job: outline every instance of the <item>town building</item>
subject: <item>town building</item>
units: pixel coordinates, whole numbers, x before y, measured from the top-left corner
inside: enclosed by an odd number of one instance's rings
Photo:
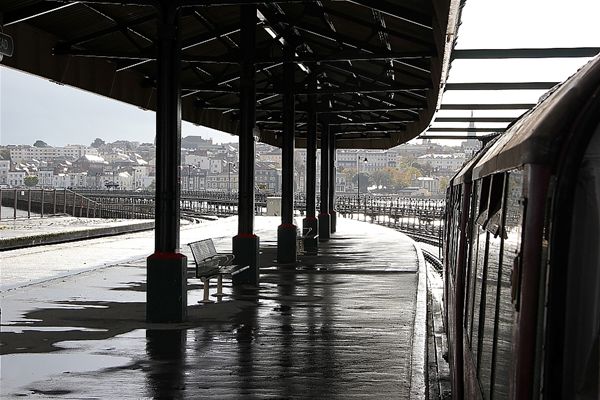
[[[38,182],[38,186],[42,187],[43,188],[48,188],[53,186],[53,181],[54,169],[52,168],[44,167],[46,168],[42,168],[37,171]]]
[[[209,149],[213,147],[213,143],[212,139],[204,139],[200,136],[187,136],[181,139],[181,147],[184,149],[189,149],[193,150],[200,149]]]
[[[229,174],[228,173],[224,173],[209,175],[206,176],[206,189],[210,191],[229,192],[237,192],[239,187],[239,177],[237,172]]]
[[[91,174],[95,174],[102,173],[108,165],[108,163],[103,157],[96,155],[89,154],[85,154],[73,162],[73,167],[80,171],[85,171]]]
[[[26,172],[21,170],[16,170],[14,171],[8,171],[7,174],[7,184],[11,187],[20,187],[24,185],[24,179],[26,175]]]
[[[0,184],[3,185],[8,185],[8,172],[10,171],[11,161],[8,159],[4,159],[0,154]]]
[[[429,166],[432,170],[440,172],[450,172],[459,170],[466,160],[464,153],[455,153],[453,154],[428,154],[420,156],[416,159],[415,163],[424,166]]]
[[[264,193],[279,193],[281,189],[281,169],[276,168],[276,163],[262,162],[256,162],[255,167],[255,184],[259,192]]]
[[[38,147],[27,145],[19,145],[10,149],[10,156],[13,163],[25,162],[30,160],[51,161],[59,159],[77,159],[86,154],[97,154],[97,150],[93,148],[81,145],[68,145],[64,147]]]
[[[277,148],[273,148],[271,151],[264,153],[259,154],[257,159],[261,162],[269,163],[273,164],[275,168],[281,168],[282,164],[282,154],[281,149]]]
[[[414,186],[427,190],[430,194],[437,194],[439,191],[439,181],[437,178],[429,177],[417,177],[415,180],[415,184]]]

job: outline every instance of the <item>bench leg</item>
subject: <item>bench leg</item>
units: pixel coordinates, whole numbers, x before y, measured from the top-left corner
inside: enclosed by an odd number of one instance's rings
[[[220,298],[225,295],[224,294],[222,290],[223,279],[223,275],[219,273],[218,278],[217,287],[217,291],[215,295],[216,297]]]
[[[202,303],[212,303],[212,300],[209,299],[209,278],[202,278],[203,286],[203,300],[199,301]]]

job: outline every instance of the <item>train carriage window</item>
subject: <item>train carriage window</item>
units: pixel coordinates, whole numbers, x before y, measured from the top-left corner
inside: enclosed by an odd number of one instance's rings
[[[463,202],[465,201],[464,196],[462,192],[462,184],[461,189],[457,196],[455,213],[456,234],[454,235],[455,243],[455,255],[454,253],[455,260],[454,264],[456,269],[460,262],[464,262],[463,260],[459,260],[459,245],[461,240],[462,234],[461,220],[463,219],[462,212]],[[454,275],[456,275],[456,271],[454,271]]]
[[[446,210],[445,208],[446,217],[445,219],[446,223],[444,227],[445,231],[445,235],[444,248],[445,265],[449,266],[451,258],[452,223],[450,216],[453,210],[447,205],[452,205],[453,194],[452,194],[455,189],[454,187],[449,187],[446,198]]]
[[[473,308],[474,286],[475,280],[476,258],[478,242],[473,238],[476,238],[476,224],[472,223],[470,227],[469,236],[469,240],[470,246],[468,250],[469,257],[467,266],[466,283],[467,287],[465,292],[467,295],[465,301],[465,308],[464,312],[466,325],[465,326],[465,334],[467,335],[469,343],[471,342]],[[479,202],[481,186],[481,181],[476,181],[473,185],[472,212],[472,216],[477,216],[479,209]]]
[[[504,188],[504,174],[494,176],[490,192],[488,218],[484,224],[484,228],[495,237],[501,233],[501,225],[502,212],[501,208]]]
[[[479,360],[478,371],[484,398],[489,400],[492,396],[493,375],[494,371],[493,365],[496,331],[498,283],[501,259],[502,242],[504,235],[499,235],[502,230],[502,206],[504,199],[505,174],[493,175],[490,191],[488,213],[489,218],[485,223],[485,229],[488,233],[487,238],[488,251],[483,276],[481,307],[482,312],[480,325]]]
[[[469,280],[471,265],[470,259],[471,257],[471,249],[472,245],[470,239],[471,233],[472,217],[474,214],[474,200],[476,196],[473,191],[473,186],[471,186],[469,190],[461,200],[468,202],[469,206],[467,210],[466,220],[466,223],[464,227],[465,243],[464,254],[462,262],[464,263],[463,272],[463,276],[464,293],[462,301],[463,315],[463,332],[468,332],[467,328],[469,321],[467,308],[468,304],[470,291]]]
[[[478,225],[483,226],[486,221],[488,217],[489,189],[491,180],[491,176],[483,177],[482,183],[482,187],[480,196],[479,201],[479,211],[477,215],[477,219],[476,221]]]
[[[455,210],[454,205],[456,188],[453,188],[453,192],[450,199],[450,206],[447,211],[450,215],[449,222],[448,220],[450,232],[455,232],[454,214]],[[448,244],[448,258],[450,271],[453,276],[454,266],[454,239],[452,233],[450,235],[450,240]]]
[[[443,234],[444,236],[442,242],[442,252],[444,265],[447,265],[448,249],[447,243],[449,239],[449,228],[446,220],[448,212],[447,207],[445,210],[444,221],[442,227]],[[449,204],[450,194],[452,187],[447,188],[446,196],[445,201],[446,201],[446,205]]]
[[[451,211],[447,206],[445,210],[446,216],[445,221],[449,221],[444,225],[445,239],[447,239],[442,242],[443,246],[443,250],[445,265],[448,265],[451,254],[449,249],[450,243],[452,236],[452,231],[450,219],[449,220],[448,216]],[[446,205],[452,204],[452,200],[453,192],[457,190],[455,186],[448,187],[446,198]]]
[[[452,211],[451,227],[453,234],[451,235],[450,252],[450,258],[449,256],[451,271],[451,275],[453,280],[455,279],[457,259],[459,236],[455,233],[459,231],[460,221],[461,197],[461,186],[457,186],[454,193],[452,203]]]
[[[506,194],[504,210],[503,229],[505,233],[502,249],[502,260],[500,265],[498,290],[497,325],[494,362],[493,387],[493,398],[501,400],[509,398],[509,380],[512,362],[512,336],[514,313],[514,309],[511,299],[511,274],[514,264],[519,261],[518,256],[521,244],[521,227],[524,214],[524,203],[522,198],[523,170],[515,170],[508,173],[506,181]]]
[[[471,341],[471,349],[475,360],[479,360],[480,313],[482,305],[481,301],[482,297],[483,279],[485,271],[485,263],[487,256],[488,249],[487,242],[488,234],[484,227],[484,225],[487,220],[489,201],[489,192],[491,176],[483,178],[480,195],[479,208],[479,215],[476,222],[473,227],[473,240],[478,242],[474,259],[475,263],[471,276],[473,287]]]
[[[483,287],[485,272],[485,267],[488,250],[488,239],[489,233],[481,226],[477,224],[477,235],[475,239],[478,243],[476,262],[474,287],[473,304],[473,314],[471,346],[476,360],[479,360],[479,338],[481,333],[480,329],[482,305]]]
[[[492,397],[493,363],[497,293],[499,265],[501,260],[502,228],[502,210],[504,186],[505,179],[504,174],[498,174],[491,177],[485,177],[482,186],[479,214],[475,228],[477,232],[478,249],[477,254],[477,263],[474,276],[473,313],[471,348],[476,361],[478,374],[483,392],[484,398],[488,399]]]

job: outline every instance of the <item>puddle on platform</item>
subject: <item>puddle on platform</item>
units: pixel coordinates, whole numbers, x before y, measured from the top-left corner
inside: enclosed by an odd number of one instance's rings
[[[32,327],[20,324],[13,325],[2,325],[2,332],[18,333],[31,332],[36,332],[40,331],[49,332],[77,331],[88,332],[107,332],[107,329],[100,329],[80,327],[50,327],[38,326]]]
[[[0,397],[4,398],[19,393],[29,393],[28,388],[32,383],[49,378],[55,375],[93,371],[125,365],[132,360],[127,357],[74,353],[60,353],[56,352],[43,354],[11,354],[3,355],[0,376]]]
[[[97,305],[86,303],[71,302],[65,301],[61,301],[53,303],[54,308],[63,309],[69,309],[82,310],[94,308],[95,309],[107,309],[108,307],[107,305],[97,304]]]

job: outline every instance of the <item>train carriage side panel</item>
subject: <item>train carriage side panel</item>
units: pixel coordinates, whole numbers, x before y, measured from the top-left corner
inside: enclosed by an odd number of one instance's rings
[[[488,213],[487,220],[483,222],[483,227],[487,232],[487,254],[485,266],[482,272],[481,310],[480,315],[478,375],[485,399],[490,399],[493,388],[494,373],[495,368],[494,359],[497,329],[496,319],[497,311],[497,298],[499,283],[499,274],[502,257],[502,251],[504,235],[503,230],[503,212],[506,174],[502,173],[492,176],[489,199]]]
[[[484,185],[482,180],[476,181],[474,186],[490,192],[488,196],[475,195],[481,202],[474,210],[480,217],[473,228],[474,236],[471,265],[466,275],[469,283],[465,296],[465,319],[467,323],[464,338],[465,398],[509,399],[509,377],[513,366],[512,340],[515,312],[511,295],[511,274],[519,252],[521,240],[521,224],[524,211],[522,197],[522,170],[518,169],[492,176],[489,185]],[[488,198],[488,203],[481,203],[484,197]]]
[[[481,157],[495,141],[491,141],[477,154],[460,169],[450,182],[447,194],[446,236],[444,242],[444,247],[445,283],[444,281],[446,320],[452,387],[455,398],[463,398],[463,356],[465,293],[465,276],[467,272],[470,248],[469,243],[469,231],[472,225],[472,183],[471,176],[473,167]]]
[[[459,285],[462,273],[461,268],[460,249],[463,244],[457,233],[461,230],[461,215],[460,210],[462,206],[463,198],[463,185],[457,185],[452,187],[452,197],[447,206],[448,214],[448,219],[451,230],[449,242],[449,253],[447,258],[446,269],[445,296],[447,317],[448,335],[449,361],[453,375],[452,378],[453,392],[456,396],[460,396],[462,392],[462,388],[460,382],[462,382],[462,348],[461,309],[456,305],[461,300]]]
[[[548,297],[544,388],[546,398],[600,399],[600,343],[600,257],[598,245],[600,238],[600,87],[581,112],[569,134],[568,144],[561,155],[552,215],[553,227],[550,237],[550,263],[548,283]]]
[[[502,254],[498,279],[497,305],[495,317],[496,326],[493,368],[493,393],[494,399],[509,399],[510,375],[514,364],[512,338],[515,314],[515,309],[513,304],[511,278],[516,265],[520,263],[519,253],[521,248],[522,234],[521,228],[525,210],[525,204],[523,196],[523,169],[509,171],[506,180],[506,187],[504,195],[503,232]]]
[[[518,399],[533,399],[538,397],[539,384],[536,380],[536,370],[539,366],[536,362],[536,356],[542,344],[537,342],[540,315],[538,313],[540,305],[540,283],[542,276],[543,251],[544,241],[543,236],[546,223],[546,216],[548,193],[551,175],[551,170],[548,166],[536,164],[527,165],[526,174],[525,197],[527,202],[523,230],[523,238],[521,267],[517,276],[519,289],[516,295],[518,304],[515,338],[514,339],[517,355],[513,378],[514,384],[514,396]]]
[[[469,232],[471,244],[469,258],[467,281],[468,292],[466,299],[465,315],[466,323],[464,334],[463,350],[464,368],[465,373],[464,380],[466,398],[475,399],[482,398],[482,391],[477,376],[479,324],[480,303],[476,300],[481,297],[481,280],[482,264],[485,259],[486,248],[485,233],[481,236],[480,217],[487,208],[489,189],[489,180],[479,180],[474,182],[472,216],[473,220]]]
[[[514,123],[498,141],[494,149],[489,151],[474,168],[472,177],[483,185],[488,177],[517,168],[523,168],[523,197],[526,201],[523,210],[522,251],[515,259],[512,276],[511,291],[515,301],[515,326],[512,342],[513,346],[512,355],[514,360],[509,398],[518,399],[536,399],[544,394],[541,382],[545,373],[554,367],[548,363],[543,364],[545,317],[544,300],[546,291],[547,241],[552,221],[549,217],[551,194],[550,187],[561,150],[568,144],[567,135],[578,116],[600,86],[600,57],[599,55],[561,85],[556,87],[535,107]],[[470,344],[479,368],[482,357],[479,337],[475,337],[475,333],[481,333],[479,317],[485,318],[481,304],[476,302],[483,296],[485,278],[481,275],[489,260],[485,257],[477,259],[470,275],[474,288],[469,290],[469,295],[474,294],[474,299],[469,301],[472,305],[472,322]],[[478,246],[477,256],[481,257],[482,239],[480,234],[478,242],[472,244]],[[489,243],[486,239],[484,248],[489,249]],[[547,292],[551,298],[555,294]]]
[[[570,246],[567,270],[564,324],[566,331],[564,336],[563,359],[562,396],[578,400],[598,399],[600,395],[600,254],[598,247],[600,240],[600,126],[596,132],[584,156],[578,173],[573,208]]]

